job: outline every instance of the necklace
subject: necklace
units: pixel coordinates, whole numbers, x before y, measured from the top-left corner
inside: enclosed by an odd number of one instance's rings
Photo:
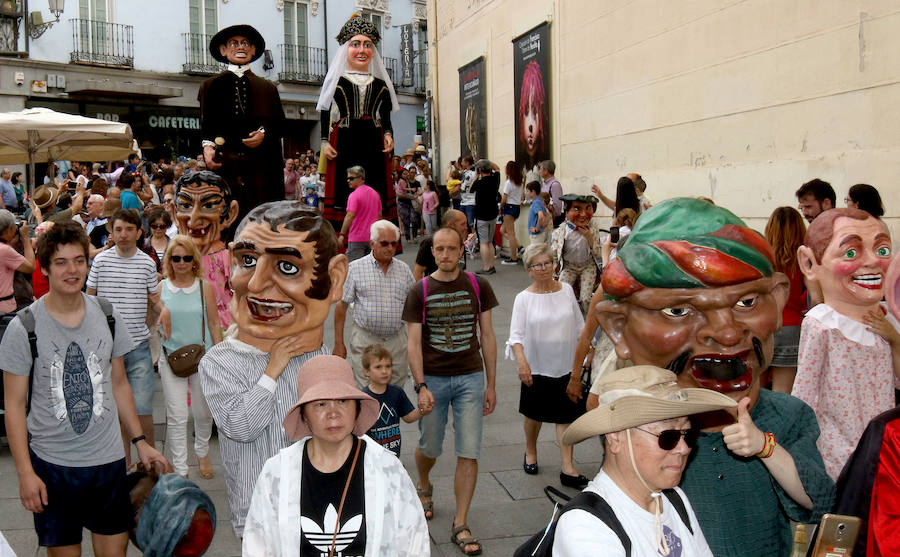
[[[558,291],[557,285],[554,281],[553,283],[546,287],[541,287],[535,284],[535,293],[542,294],[553,293]]]

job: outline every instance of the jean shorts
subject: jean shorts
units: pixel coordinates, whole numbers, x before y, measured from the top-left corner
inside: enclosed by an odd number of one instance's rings
[[[467,219],[468,225],[471,226],[475,223],[475,205],[461,205],[460,210],[466,215]]]
[[[152,403],[156,385],[157,376],[154,370],[150,344],[149,340],[145,340],[132,350],[125,354],[123,358],[127,376],[134,398],[137,415],[152,415]]]
[[[456,457],[478,459],[480,454],[482,435],[485,376],[482,371],[454,376],[441,376],[425,375],[424,379],[434,397],[434,407],[431,413],[421,418],[418,423],[420,434],[418,448],[428,458],[437,459],[442,453],[442,447],[451,405],[453,413],[453,423]]]
[[[502,215],[511,217],[515,220],[520,216],[521,206],[517,205],[504,204],[502,211]]]
[[[46,462],[30,452],[32,465],[35,472],[46,485],[48,504],[41,513],[34,513],[34,523],[40,546],[53,547],[81,544],[83,527],[98,535],[114,535],[129,531],[134,525],[134,512],[130,499],[124,458],[104,465],[83,467],[62,466]]]

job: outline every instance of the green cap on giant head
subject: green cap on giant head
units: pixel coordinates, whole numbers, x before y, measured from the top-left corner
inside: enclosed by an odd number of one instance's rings
[[[692,198],[672,198],[656,205],[641,215],[631,233],[618,251],[618,257],[603,271],[602,284],[606,298],[621,299],[645,288],[698,288],[726,286],[772,276],[774,258],[772,249],[762,235],[746,226],[742,220],[729,211],[706,201]]]

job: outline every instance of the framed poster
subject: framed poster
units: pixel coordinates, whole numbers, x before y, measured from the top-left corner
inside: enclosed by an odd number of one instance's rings
[[[486,158],[486,109],[485,58],[482,56],[459,69],[460,117],[460,135],[461,155],[463,156],[471,154],[476,161],[482,158]]]
[[[536,166],[540,162],[551,158],[551,142],[549,114],[550,100],[550,55],[549,51],[550,41],[549,33],[550,23],[546,22],[513,39],[514,51],[513,55],[515,122],[515,160],[522,165],[523,174],[536,173]]]

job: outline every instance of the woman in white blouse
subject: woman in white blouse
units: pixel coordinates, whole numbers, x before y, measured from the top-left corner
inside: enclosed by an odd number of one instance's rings
[[[562,461],[560,479],[562,485],[582,489],[589,479],[578,473],[573,464],[573,446],[561,443],[562,436],[569,424],[584,412],[584,399],[575,404],[565,395],[577,342],[584,324],[579,305],[571,286],[553,279],[552,251],[548,244],[530,244],[523,253],[524,264],[533,281],[531,285],[516,296],[512,313],[509,338],[506,349],[507,358],[516,360],[521,384],[519,411],[524,417],[526,448],[523,464],[524,471],[529,474],[538,474],[537,439],[542,423],[555,423]]]

